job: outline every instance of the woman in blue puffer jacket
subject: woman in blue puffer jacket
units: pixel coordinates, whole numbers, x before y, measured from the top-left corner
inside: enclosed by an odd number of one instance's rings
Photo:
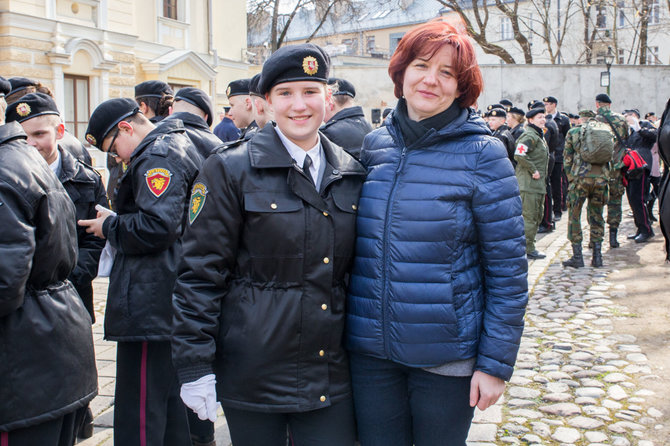
[[[399,102],[385,126],[366,136],[361,156],[368,173],[361,195],[358,212],[356,254],[348,298],[346,342],[350,353],[354,399],[361,446],[464,445],[476,405],[482,411],[497,401],[512,373],[523,328],[523,320],[527,299],[527,265],[519,189],[512,165],[501,142],[492,137],[483,120],[471,109],[482,89],[482,77],[468,36],[440,18],[414,28],[402,38],[388,68]]]

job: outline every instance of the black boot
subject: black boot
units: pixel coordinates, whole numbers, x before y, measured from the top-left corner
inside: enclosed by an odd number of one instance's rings
[[[657,220],[653,213],[654,201],[648,201],[646,204],[649,218],[650,220],[650,222],[656,222]]]
[[[603,266],[601,249],[602,242],[597,242],[599,243],[594,243],[591,266],[596,267],[601,267]]]
[[[577,268],[584,267],[584,264],[581,244],[572,244],[573,255],[572,258],[562,262],[563,266]]]
[[[617,240],[617,229],[610,229],[609,236],[610,236],[609,241],[610,239],[610,248],[618,248],[620,245],[618,241]]]

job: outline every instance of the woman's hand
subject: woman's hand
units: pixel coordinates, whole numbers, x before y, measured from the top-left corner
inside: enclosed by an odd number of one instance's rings
[[[540,179],[540,175],[539,171],[536,170],[532,175],[532,178],[536,180]]]
[[[505,388],[505,382],[501,379],[480,371],[475,371],[471,379],[470,400],[470,406],[472,407],[476,406],[482,411],[495,404],[503,393]]]

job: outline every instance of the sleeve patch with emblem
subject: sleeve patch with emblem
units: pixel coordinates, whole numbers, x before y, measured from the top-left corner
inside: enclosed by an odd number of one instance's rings
[[[528,147],[525,145],[521,143],[519,144],[518,144],[515,151],[515,155],[525,156],[526,155],[528,151]]]
[[[202,182],[198,182],[193,185],[189,206],[189,223],[192,224],[196,219],[203,208],[206,200],[206,196],[208,192],[207,188]]]
[[[170,183],[172,174],[169,170],[162,168],[156,168],[150,169],[145,173],[146,182],[148,187],[152,194],[158,198],[166,191]]]

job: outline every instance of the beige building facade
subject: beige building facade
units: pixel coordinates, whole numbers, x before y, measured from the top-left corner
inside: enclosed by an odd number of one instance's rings
[[[225,90],[230,81],[248,76],[248,65],[246,61],[246,0],[0,0],[0,75],[5,77],[22,76],[37,80],[52,90],[69,129],[83,142],[89,115],[98,104],[109,98],[134,96],[134,85],[145,80],[162,79],[176,89],[186,86],[200,87],[211,96],[218,112],[227,101]]]

